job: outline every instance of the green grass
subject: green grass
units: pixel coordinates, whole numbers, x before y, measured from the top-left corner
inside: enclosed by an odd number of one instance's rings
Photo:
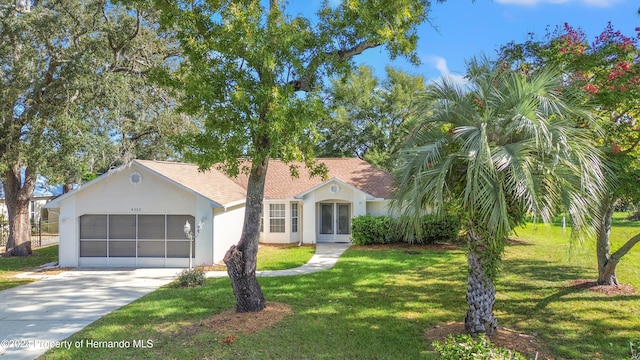
[[[25,257],[0,257],[0,290],[3,290],[35,281],[32,279],[23,279],[12,277],[21,272],[26,271],[47,263],[58,261],[58,245],[38,249],[33,251],[32,255]]]
[[[529,333],[536,333],[549,344],[550,349],[563,358],[578,359],[600,358],[605,359],[619,359],[629,356],[628,340],[640,337],[640,295],[604,295],[593,291],[570,288],[571,282],[581,279],[597,280],[596,248],[594,239],[570,240],[570,229],[563,230],[560,221],[551,226],[529,224],[526,228],[518,230],[518,237],[530,241],[530,245],[511,246],[507,249],[504,264],[505,271],[497,287],[498,295],[497,315],[503,323]],[[640,292],[640,247],[636,247],[622,259],[617,270],[618,280],[624,284],[629,284]],[[623,220],[627,214],[616,213],[611,234],[612,251],[640,231],[640,223]]]
[[[75,341],[153,340],[153,348],[54,350],[45,355],[45,359],[154,359],[158,358],[189,359],[436,359],[423,335],[425,330],[437,324],[462,320],[465,314],[466,262],[464,252],[459,250],[438,251],[413,249],[371,250],[349,249],[332,269],[309,275],[259,279],[267,300],[287,303],[295,312],[273,327],[251,334],[239,334],[233,343],[225,344],[223,340],[228,334],[219,334],[198,325],[204,319],[235,306],[229,279],[209,279],[204,287],[192,289],[163,288],[103,318],[70,338]],[[571,243],[561,228],[538,226],[535,231],[532,226],[519,230],[519,237],[528,239],[526,243],[510,246],[506,250],[502,275],[497,284],[498,298],[495,309],[500,325],[537,335],[559,359],[619,359],[629,357],[628,341],[640,335],[640,295],[608,296],[587,290],[574,289],[568,286],[574,279],[595,279],[595,250],[591,242]],[[634,249],[619,267],[619,280],[640,289],[640,250]],[[628,235],[640,230],[640,223],[624,223],[617,219],[613,240],[614,248]]]
[[[301,266],[308,262],[315,252],[315,247],[311,245],[297,246],[297,244],[285,246],[261,245],[258,251],[257,268],[259,270],[280,270],[289,269]]]

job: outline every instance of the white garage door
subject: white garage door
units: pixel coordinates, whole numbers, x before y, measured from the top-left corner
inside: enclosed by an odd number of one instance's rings
[[[194,217],[190,215],[144,215],[92,214],[80,216],[80,244],[79,248],[80,266],[185,266],[181,263],[188,263],[189,253],[189,241],[186,237],[183,230],[186,220],[194,230]],[[192,249],[192,257],[195,257],[195,245]]]

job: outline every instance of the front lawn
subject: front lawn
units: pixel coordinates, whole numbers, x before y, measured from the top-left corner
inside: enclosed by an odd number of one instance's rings
[[[315,253],[315,246],[309,245],[298,246],[296,243],[291,245],[261,245],[258,251],[257,270],[280,270],[289,269],[301,266],[307,263]]]
[[[58,261],[58,245],[46,247],[33,250],[32,255],[25,257],[6,257],[0,256],[0,290],[3,290],[35,281],[34,279],[15,278],[14,275],[24,271],[27,271],[48,263]]]
[[[452,321],[461,321],[465,315],[466,261],[463,250],[431,250],[419,249],[349,249],[332,269],[309,275],[259,279],[267,300],[288,304],[294,311],[274,326],[254,333],[217,332],[204,326],[203,320],[235,306],[229,279],[208,279],[205,287],[190,289],[165,287],[103,318],[70,338],[74,341],[130,341],[128,349],[99,349],[75,348],[48,352],[45,359],[156,359],[160,358],[187,359],[436,359],[429,343],[424,337],[425,330]],[[529,227],[518,232],[522,242],[507,247],[502,275],[497,283],[498,299],[495,310],[501,326],[518,330],[537,337],[559,359],[619,359],[629,357],[629,340],[640,336],[640,294],[606,295],[570,285],[579,279],[595,279],[595,257],[592,244],[572,244],[560,236],[557,229],[538,225],[536,231]],[[620,266],[619,280],[640,289],[640,251],[636,248]],[[630,232],[640,231],[638,222],[616,226]],[[134,341],[144,340],[147,348],[135,347]]]

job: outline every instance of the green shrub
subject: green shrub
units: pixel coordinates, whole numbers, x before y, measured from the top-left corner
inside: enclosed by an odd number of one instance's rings
[[[419,235],[414,235],[409,238],[405,238],[399,220],[386,216],[376,216],[366,215],[356,217],[352,219],[351,232],[353,243],[357,245],[383,244],[404,242],[411,243],[426,244],[433,243],[437,241],[452,241],[458,238],[460,227],[460,220],[456,217],[452,215],[444,215],[440,216],[432,215],[423,216],[421,232]]]
[[[422,226],[420,236],[416,236],[416,242],[419,244],[429,244],[438,241],[453,241],[457,239],[460,231],[460,221],[458,217],[448,214],[443,215],[427,215],[423,217]]]
[[[178,274],[178,278],[175,283],[175,287],[188,288],[204,285],[205,281],[205,274],[204,270],[199,268],[194,269],[190,270],[185,269]]]
[[[352,239],[354,244],[359,245],[381,244],[399,242],[402,240],[399,230],[397,220],[387,216],[378,216],[376,217],[369,215],[359,216],[352,219],[351,230]]]
[[[475,340],[467,334],[457,336],[449,335],[443,345],[437,341],[432,344],[440,358],[444,360],[527,360],[517,352],[503,348],[496,347],[488,340],[484,334],[480,334]]]

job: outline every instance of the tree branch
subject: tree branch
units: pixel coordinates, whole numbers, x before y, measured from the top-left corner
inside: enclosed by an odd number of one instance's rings
[[[611,255],[608,261],[608,262],[612,262],[617,264],[621,258],[625,255],[639,242],[640,242],[640,233],[639,233],[626,242],[626,243]]]
[[[351,47],[331,52],[324,52],[320,53],[313,58],[312,59],[302,75],[297,79],[291,81],[287,84],[294,87],[294,91],[299,91],[310,92],[314,85],[316,72],[318,69],[324,62],[326,58],[334,57],[342,61],[346,61],[370,48],[374,48],[381,45],[380,43],[369,41],[363,41]]]
[[[140,27],[141,21],[140,11],[136,10],[136,26],[134,31],[130,37],[129,36],[128,41],[131,41],[138,35]]]

